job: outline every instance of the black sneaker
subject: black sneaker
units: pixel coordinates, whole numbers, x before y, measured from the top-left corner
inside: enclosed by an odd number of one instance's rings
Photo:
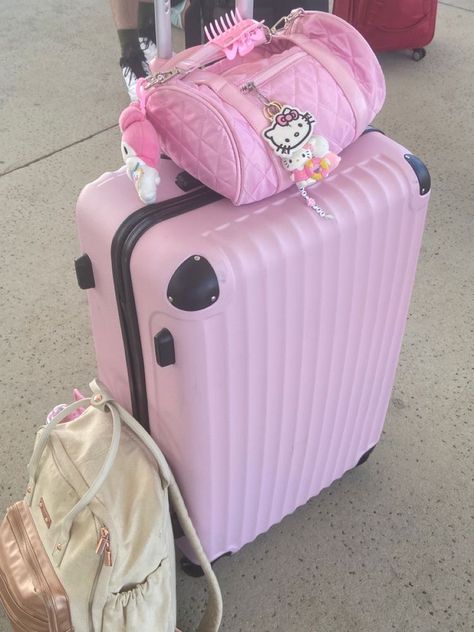
[[[139,39],[140,48],[144,55],[145,59],[148,64],[158,56],[158,52],[157,47],[155,43],[151,38],[144,36],[140,36]]]

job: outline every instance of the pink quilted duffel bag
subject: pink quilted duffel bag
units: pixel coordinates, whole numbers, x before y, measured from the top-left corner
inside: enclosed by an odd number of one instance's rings
[[[277,110],[289,119],[304,112],[311,112],[315,132],[327,139],[330,151],[336,154],[359,136],[381,108],[385,95],[385,83],[381,68],[372,50],[360,34],[346,22],[331,14],[296,9],[286,18],[282,29],[266,29],[266,41],[228,60],[212,41],[205,45],[186,50],[169,60],[155,60],[152,69],[155,74],[144,91],[146,116],[158,133],[162,150],[177,164],[207,186],[228,198],[236,205],[250,203],[266,198],[291,186],[292,180],[282,157],[292,152],[284,146],[287,134],[283,132],[276,149],[263,134],[269,127],[273,104],[277,102]]]

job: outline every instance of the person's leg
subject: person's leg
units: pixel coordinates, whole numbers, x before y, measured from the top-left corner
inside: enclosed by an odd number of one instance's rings
[[[114,21],[117,31],[122,30],[133,30],[138,28],[138,0],[110,0],[111,7]]]
[[[131,100],[136,99],[136,82],[139,77],[143,77],[150,73],[148,63],[156,54],[156,48],[154,44],[154,13],[153,0],[146,2],[142,0],[110,0],[114,22],[116,27],[121,49],[120,66]],[[143,10],[142,5],[146,5]]]

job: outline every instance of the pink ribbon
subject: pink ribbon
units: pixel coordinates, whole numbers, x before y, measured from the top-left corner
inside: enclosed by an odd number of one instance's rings
[[[276,121],[279,126],[287,126],[294,120],[298,119],[299,115],[298,111],[294,109],[290,109],[285,112],[280,114],[276,116]]]

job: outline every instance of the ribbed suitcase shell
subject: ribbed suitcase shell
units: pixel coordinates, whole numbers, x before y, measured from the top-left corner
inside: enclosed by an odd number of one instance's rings
[[[429,176],[422,163],[417,175],[404,148],[378,132],[367,133],[343,153],[341,164],[330,178],[313,189],[319,204],[334,215],[334,220],[323,220],[307,208],[297,193],[287,191],[267,201],[237,208],[224,199],[148,227],[131,252],[130,265],[140,341],[143,356],[150,429],[172,466],[209,559],[237,550],[343,475],[379,440],[395,375],[428,203]],[[100,378],[123,404],[132,407],[111,263],[111,243],[120,224],[138,207],[133,187],[123,170],[105,175],[85,188],[77,205],[81,249],[91,257],[96,288],[87,290]],[[194,312],[178,310],[168,299],[167,288],[174,271],[190,256],[206,257],[218,276],[220,297],[208,308]],[[174,337],[176,364],[158,367],[153,337],[165,327]],[[182,194],[173,182],[178,170],[166,160],[163,165],[161,194],[166,198]]]
[[[388,51],[409,48],[416,49],[425,46],[434,38],[438,0],[334,0],[333,13],[346,20],[356,28],[376,51]]]

